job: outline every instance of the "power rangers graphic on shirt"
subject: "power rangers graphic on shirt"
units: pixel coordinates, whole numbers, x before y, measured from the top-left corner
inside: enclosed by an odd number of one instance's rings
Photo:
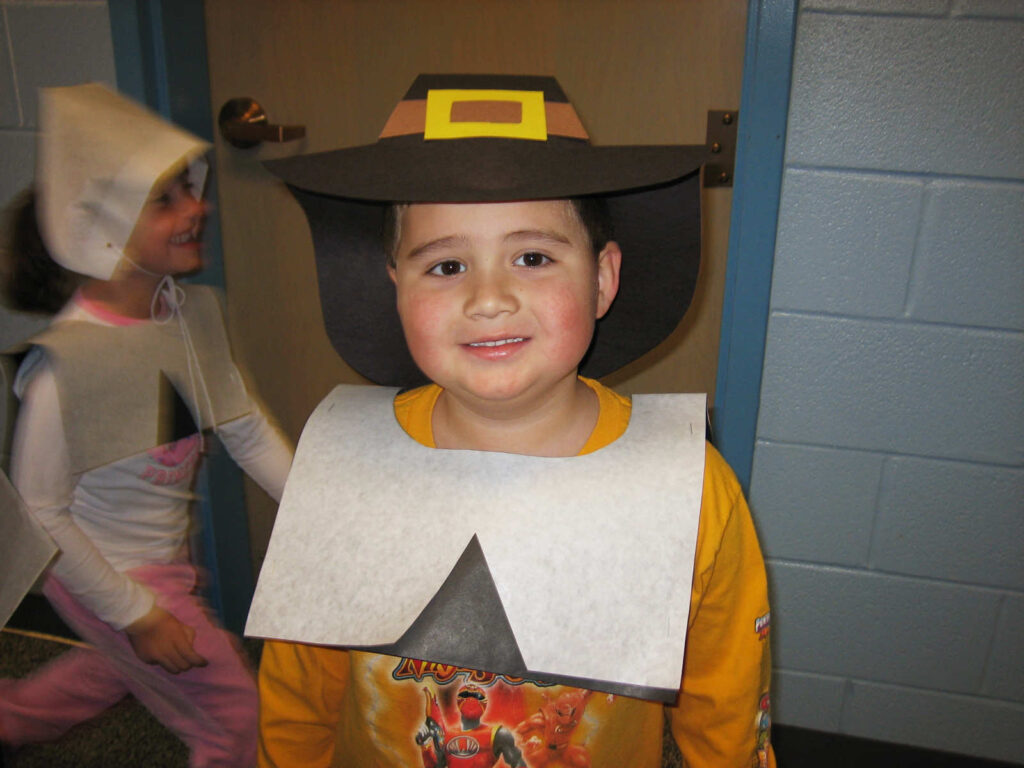
[[[416,682],[421,714],[419,722],[410,726],[410,740],[418,749],[422,768],[535,768],[565,766],[572,768],[592,768],[587,735],[600,725],[606,727],[616,697],[567,686],[550,685],[463,668],[402,658],[392,669],[392,682],[410,684],[401,686],[399,699],[408,702]],[[598,702],[595,709],[601,712],[588,718],[587,707],[592,700]]]
[[[470,683],[460,686],[456,697],[460,720],[457,724],[447,723],[436,698],[425,689],[426,703],[425,723],[416,736],[416,743],[421,747],[424,768],[490,768],[499,758],[512,768],[519,768],[526,765],[516,744],[513,733],[503,725],[492,726],[483,721],[487,705],[487,695],[480,686]]]

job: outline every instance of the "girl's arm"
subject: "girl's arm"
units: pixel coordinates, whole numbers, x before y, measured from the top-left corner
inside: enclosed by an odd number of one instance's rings
[[[251,397],[251,410],[249,414],[221,425],[218,429],[218,435],[234,460],[255,482],[275,500],[279,502],[292,461],[294,450],[278,428],[270,423],[258,401]]]
[[[70,509],[76,482],[72,475],[55,380],[48,365],[42,364],[24,391],[14,436],[11,479],[30,511],[62,550],[51,571],[78,601],[105,622],[119,630],[146,615],[154,606],[154,597],[150,591],[114,569],[94,544],[75,522]]]

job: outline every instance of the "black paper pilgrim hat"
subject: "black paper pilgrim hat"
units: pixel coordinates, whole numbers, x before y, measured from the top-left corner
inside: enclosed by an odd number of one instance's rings
[[[700,259],[700,167],[706,156],[705,146],[592,146],[578,117],[554,77],[537,76],[477,75],[420,75],[393,112],[376,143],[270,161],[265,166],[289,185],[305,212],[310,225],[317,262],[321,302],[328,336],[343,359],[358,372],[378,384],[408,387],[427,382],[408,352],[395,306],[394,288],[386,273],[386,251],[381,235],[387,205],[399,202],[494,202],[600,196],[606,199],[615,237],[623,252],[619,293],[610,311],[598,322],[595,338],[579,369],[584,376],[601,377],[629,363],[665,339],[681,320],[692,298]]]

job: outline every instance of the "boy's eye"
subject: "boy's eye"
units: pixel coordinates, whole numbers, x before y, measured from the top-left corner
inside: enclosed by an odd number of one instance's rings
[[[550,257],[538,252],[528,252],[519,256],[514,262],[515,266],[536,267],[542,266],[550,261]]]
[[[433,274],[443,276],[451,276],[465,271],[465,266],[460,262],[452,260],[446,260],[435,265],[429,270],[429,274]]]

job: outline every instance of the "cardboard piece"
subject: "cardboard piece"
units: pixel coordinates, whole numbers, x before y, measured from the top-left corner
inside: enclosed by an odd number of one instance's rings
[[[301,437],[246,626],[248,635],[381,651],[506,674],[664,700],[676,695],[682,668],[703,477],[705,402],[703,394],[634,396],[631,423],[620,439],[592,455],[564,458],[543,458],[500,453],[427,449],[407,436],[393,417],[394,388],[338,387],[316,408]],[[475,580],[484,596],[492,591],[484,574],[489,574],[504,620],[484,600],[468,622],[453,612]],[[525,668],[515,668],[515,655],[508,652],[509,632]],[[434,599],[450,590],[450,599]]]
[[[72,473],[76,474],[136,454],[166,442],[173,435],[168,432],[167,383],[186,404],[194,422],[206,429],[249,413],[251,404],[240,373],[233,362],[216,295],[206,286],[188,286],[182,311],[196,356],[190,367],[187,348],[177,321],[109,327],[87,322],[71,321],[56,324],[31,341],[45,348],[54,366],[61,403],[75,403],[74,418],[64,420]]]
[[[56,544],[29,513],[19,495],[4,473],[0,472],[0,561],[3,571],[3,577],[0,581],[0,626],[4,626],[29,590],[59,550]]]

